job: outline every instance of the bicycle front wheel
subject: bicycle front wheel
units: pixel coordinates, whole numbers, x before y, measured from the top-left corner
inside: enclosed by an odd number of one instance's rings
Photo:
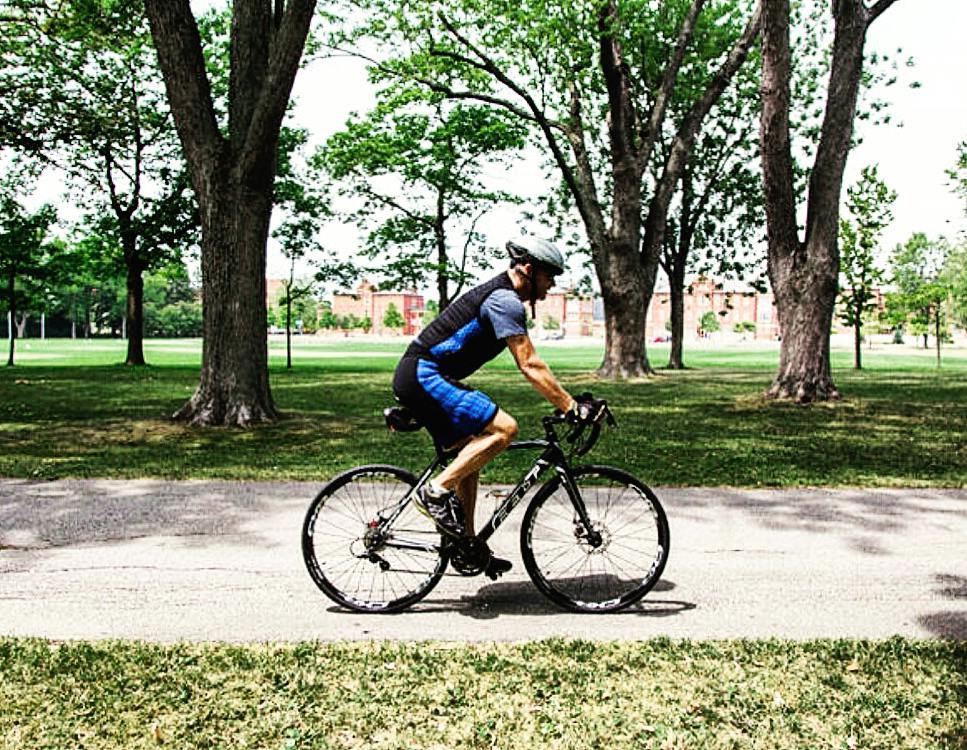
[[[432,521],[418,511],[406,495],[417,482],[410,472],[393,466],[373,465],[355,468],[334,478],[311,503],[305,518],[302,534],[302,552],[309,574],[320,589],[340,605],[361,612],[393,612],[406,608],[424,597],[439,582],[448,561],[441,551],[440,535]]]
[[[628,473],[612,467],[589,466],[576,469],[572,474],[580,497],[574,497],[561,476],[555,476],[540,489],[528,507],[521,527],[521,552],[527,572],[539,590],[560,606],[570,610],[585,612],[603,612],[620,610],[641,599],[659,580],[667,560],[670,540],[667,519],[661,504],[651,489]],[[583,501],[591,524],[590,534],[576,510]]]

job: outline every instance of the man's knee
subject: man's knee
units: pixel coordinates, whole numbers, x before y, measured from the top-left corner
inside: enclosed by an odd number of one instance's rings
[[[492,432],[500,436],[502,444],[505,447],[515,440],[519,431],[518,423],[513,417],[502,410],[499,409],[492,423]]]

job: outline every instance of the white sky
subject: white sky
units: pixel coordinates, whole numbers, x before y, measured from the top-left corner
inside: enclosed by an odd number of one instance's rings
[[[889,126],[867,129],[863,144],[850,155],[844,185],[855,183],[863,166],[878,162],[881,178],[898,194],[894,209],[894,223],[884,232],[884,246],[891,248],[919,230],[931,236],[953,235],[964,226],[962,206],[949,187],[945,170],[955,166],[957,144],[967,139],[967,41],[964,34],[967,29],[967,0],[898,0],[870,27],[866,50],[892,52],[899,47],[916,61],[911,74],[923,87],[915,90],[897,84],[889,91],[888,98],[893,104],[892,111],[903,124],[902,128]]]

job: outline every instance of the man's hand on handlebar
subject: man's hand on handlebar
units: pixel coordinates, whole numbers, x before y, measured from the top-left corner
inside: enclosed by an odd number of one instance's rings
[[[605,405],[605,400],[595,400],[590,393],[586,392],[578,396],[565,416],[568,422],[574,424],[584,424],[595,420]]]

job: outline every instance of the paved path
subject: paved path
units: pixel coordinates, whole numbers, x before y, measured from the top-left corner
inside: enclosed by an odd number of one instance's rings
[[[661,635],[697,638],[754,637],[886,637],[894,634],[930,638],[967,638],[967,490],[837,490],[753,491],[710,489],[658,489],[672,525],[671,555],[663,579],[640,606],[616,615],[574,615],[560,611],[541,596],[526,577],[516,545],[521,506],[494,539],[495,551],[515,561],[514,571],[498,581],[448,575],[424,602],[402,615],[365,616],[340,610],[314,587],[304,569],[298,543],[303,512],[319,486],[295,483],[56,481],[0,480],[0,634],[56,638],[249,641],[320,639],[415,639],[516,640],[554,636],[633,640]]]

